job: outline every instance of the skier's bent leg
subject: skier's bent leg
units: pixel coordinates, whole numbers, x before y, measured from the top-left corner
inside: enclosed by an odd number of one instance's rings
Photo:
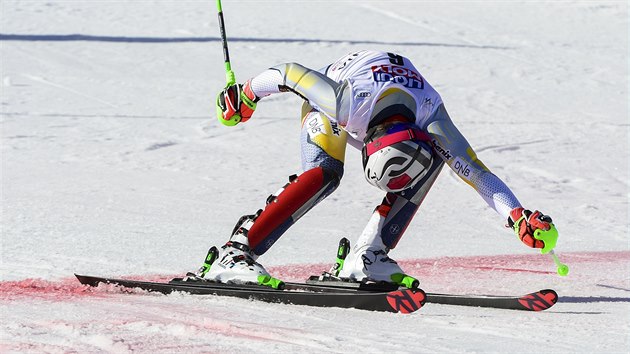
[[[292,176],[289,183],[276,193],[268,198],[266,207],[255,219],[247,233],[249,245],[255,255],[259,256],[266,252],[288,228],[314,206],[333,192],[339,184],[340,176],[332,170],[322,167],[318,167],[305,172],[298,176]]]
[[[303,174],[291,176],[288,184],[267,198],[266,206],[254,214],[241,217],[237,223],[229,240],[214,257],[208,257],[199,275],[204,279],[225,282],[256,282],[266,285],[270,285],[261,279],[271,278],[268,272],[255,260],[261,255],[265,253],[293,223],[336,189],[343,174],[345,148],[347,136],[336,124],[305,103],[302,112],[302,129],[301,133]]]
[[[387,194],[381,204],[377,206],[368,223],[347,257],[342,268],[337,274],[340,277],[359,281],[366,280],[397,282],[399,281],[391,278],[393,274],[397,277],[405,274],[393,259],[388,257],[389,251],[395,247],[413,218],[422,202],[438,176],[444,164],[442,160],[434,156],[433,161],[426,176],[412,188],[400,192]]]
[[[301,150],[302,154],[302,166],[305,172],[298,176],[291,176],[288,184],[268,198],[266,208],[253,216],[249,226],[244,234],[254,256],[262,255],[272,246],[287,229],[314,206],[333,192],[337,187],[343,175],[345,150],[347,136],[345,132],[323,115],[305,103],[302,108]],[[238,238],[235,231],[233,239]]]
[[[335,190],[339,183],[339,176],[334,172],[326,168],[318,167],[305,172],[298,176],[290,176],[290,182],[277,192],[268,197],[266,207],[255,214],[242,216],[237,223],[228,242],[213,256],[208,259],[196,276],[209,280],[222,282],[253,283],[275,287],[282,282],[272,277],[256,259],[270,248],[277,239],[297,220],[320,201]]]

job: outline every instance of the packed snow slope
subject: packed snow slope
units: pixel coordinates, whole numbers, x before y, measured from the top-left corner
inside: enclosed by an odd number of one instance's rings
[[[409,316],[333,308],[323,309],[202,296],[126,294],[111,288],[86,289],[73,280],[73,273],[163,280],[198,268],[209,246],[225,243],[238,217],[262,207],[266,198],[299,171],[300,98],[288,93],[262,100],[252,120],[229,129],[216,122],[214,103],[216,92],[226,83],[214,1],[0,1],[1,178],[0,353],[47,352],[403,352],[630,352],[630,305],[628,57],[628,3],[624,1],[431,1],[223,1],[233,69],[240,82],[275,64],[292,61],[317,69],[352,51],[368,48],[405,54],[441,94],[452,117],[486,165],[510,186],[525,207],[550,213],[561,233],[556,252],[572,269],[568,277],[557,277],[552,259],[522,245],[477,193],[445,169],[396,249],[390,254],[430,292],[518,294],[549,287],[558,290],[561,302],[545,313],[529,313],[427,304],[421,311]],[[281,278],[298,281],[327,268],[333,260],[339,237],[355,240],[384,194],[363,181],[359,151],[348,149],[345,176],[338,190],[298,222],[260,261]]]

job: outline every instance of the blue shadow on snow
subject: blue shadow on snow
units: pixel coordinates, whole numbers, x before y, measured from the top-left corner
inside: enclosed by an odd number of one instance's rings
[[[58,42],[80,41],[97,42],[128,43],[184,43],[207,42],[219,42],[222,40],[217,37],[137,37],[115,36],[106,36],[75,34],[4,34],[0,33],[0,41],[35,41]],[[298,43],[315,43],[344,44],[369,45],[423,46],[464,48],[487,49],[499,49],[504,50],[513,48],[506,47],[483,45],[438,43],[420,42],[389,42],[366,40],[303,39],[277,38],[248,38],[237,37],[233,38],[229,38],[229,42]]]
[[[624,297],[600,297],[590,296],[586,297],[566,296],[560,296],[557,302],[572,303],[581,303],[604,302],[630,302],[630,298]]]

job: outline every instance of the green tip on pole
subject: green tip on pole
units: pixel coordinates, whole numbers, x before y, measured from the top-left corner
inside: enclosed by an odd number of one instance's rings
[[[567,276],[569,272],[569,269],[567,265],[566,264],[562,264],[557,267],[557,273],[561,276]]]
[[[569,272],[569,267],[565,264],[561,263],[559,259],[552,249],[549,253],[553,258],[555,265],[556,263],[557,269],[557,274],[561,276],[567,276]]]

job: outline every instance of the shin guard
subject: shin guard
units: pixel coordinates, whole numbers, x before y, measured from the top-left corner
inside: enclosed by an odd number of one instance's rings
[[[268,198],[266,207],[256,218],[247,235],[250,247],[255,255],[263,255],[290,226],[319,202],[332,193],[338,187],[340,179],[337,173],[325,168],[318,167],[307,171],[298,176],[290,176],[290,182],[279,191]]]
[[[387,251],[394,249],[404,233],[440,172],[444,164],[440,158],[434,158],[428,173],[413,188],[403,191],[395,193],[387,193],[381,204],[377,206],[370,220],[356,243],[357,247],[364,245],[384,246]]]

